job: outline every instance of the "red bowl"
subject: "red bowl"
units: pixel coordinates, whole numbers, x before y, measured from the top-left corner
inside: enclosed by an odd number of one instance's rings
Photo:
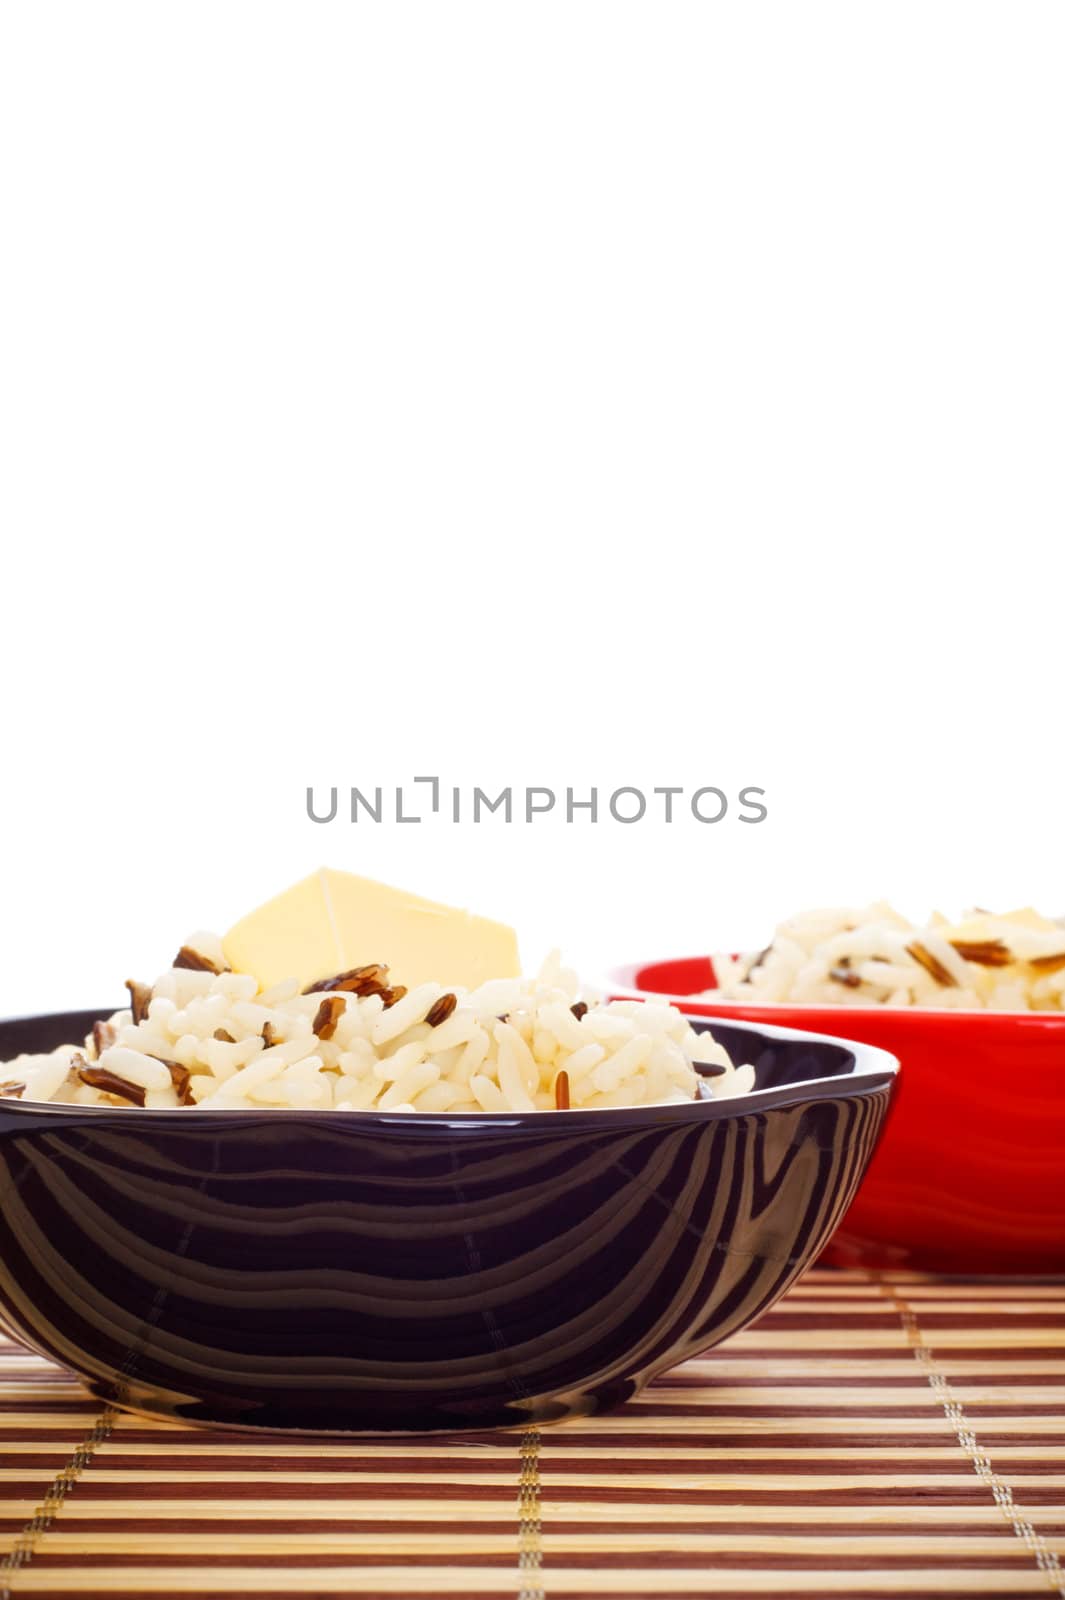
[[[894,1108],[862,1186],[822,1259],[837,1265],[950,1272],[1023,1273],[1065,1271],[1065,1015],[837,1006],[715,1003],[691,998],[715,984],[712,965],[708,957],[690,957],[616,969],[609,979],[614,996],[665,996],[690,1014],[775,1024],[840,1036],[881,1047],[898,1057],[902,1067]]]

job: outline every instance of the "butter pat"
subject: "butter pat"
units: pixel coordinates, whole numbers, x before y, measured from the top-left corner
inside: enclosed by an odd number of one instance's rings
[[[295,977],[302,987],[343,970],[376,962],[389,967],[391,981],[409,988],[426,981],[472,988],[488,979],[520,975],[516,933],[507,926],[354,875],[323,868],[240,920],[222,940],[226,959],[234,971],[253,975],[263,989]]]

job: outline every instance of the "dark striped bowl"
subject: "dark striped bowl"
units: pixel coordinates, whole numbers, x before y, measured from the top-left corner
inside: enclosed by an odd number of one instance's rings
[[[757,1090],[742,1099],[627,1110],[458,1117],[301,1111],[121,1111],[3,1101],[0,1111],[0,1323],[18,1339],[75,1371],[96,1395],[129,1409],[191,1421],[258,1428],[382,1434],[527,1425],[605,1410],[632,1396],[658,1374],[743,1328],[769,1308],[821,1249],[853,1197],[885,1120],[898,1062],[869,1046],[767,1026],[699,1024],[756,1071]],[[84,1036],[98,1012],[0,1022],[0,1059]]]

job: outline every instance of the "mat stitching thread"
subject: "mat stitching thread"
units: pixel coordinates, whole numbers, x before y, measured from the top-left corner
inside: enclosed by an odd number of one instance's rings
[[[1059,1558],[1043,1537],[1026,1518],[1014,1499],[1012,1488],[996,1473],[986,1452],[980,1445],[961,1403],[955,1395],[946,1376],[937,1364],[934,1351],[926,1342],[915,1312],[894,1284],[874,1275],[876,1287],[892,1305],[900,1319],[912,1354],[955,1433],[959,1446],[969,1460],[978,1479],[989,1491],[1011,1530],[1031,1552],[1051,1591],[1065,1598],[1065,1571]]]
[[[70,1493],[85,1470],[91,1465],[97,1449],[108,1440],[119,1418],[118,1409],[109,1403],[103,1410],[92,1428],[75,1448],[67,1462],[52,1481],[43,1500],[16,1537],[12,1549],[0,1563],[0,1600],[11,1600],[13,1579],[17,1573],[31,1561],[43,1536],[50,1530]]]
[[[518,1508],[519,1516],[518,1539],[518,1567],[522,1578],[517,1600],[545,1600],[542,1573],[543,1560],[539,1466],[541,1439],[539,1428],[529,1428],[521,1434]]]

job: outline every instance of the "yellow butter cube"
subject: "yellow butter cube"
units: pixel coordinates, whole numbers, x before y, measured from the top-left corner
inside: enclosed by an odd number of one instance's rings
[[[508,926],[349,873],[323,868],[250,913],[235,925],[222,940],[227,961],[234,971],[253,974],[264,989],[294,977],[302,986],[355,966],[377,962],[389,967],[391,981],[411,987],[425,981],[471,988],[490,978],[517,976],[520,972],[516,933]]]

